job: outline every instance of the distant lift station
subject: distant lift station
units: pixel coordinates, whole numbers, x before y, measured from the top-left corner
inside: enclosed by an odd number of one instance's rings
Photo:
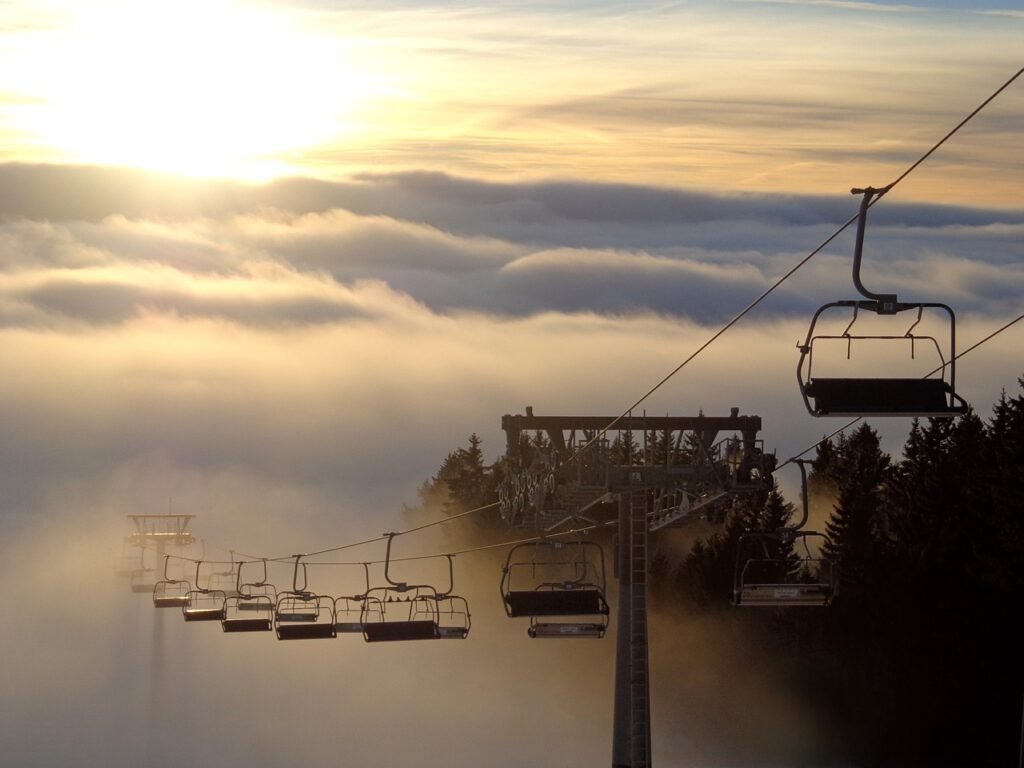
[[[727,417],[626,416],[619,419],[602,416],[534,416],[530,407],[525,415],[503,415],[501,425],[506,434],[505,476],[498,490],[502,518],[513,527],[548,528],[572,519],[587,519],[599,522],[615,521],[618,514],[618,494],[641,487],[649,494],[651,531],[700,519],[715,521],[721,514],[718,502],[725,502],[734,493],[761,489],[775,465],[775,456],[765,454],[757,434],[761,428],[760,416],[741,416],[737,408]],[[596,439],[610,423],[615,427]]]

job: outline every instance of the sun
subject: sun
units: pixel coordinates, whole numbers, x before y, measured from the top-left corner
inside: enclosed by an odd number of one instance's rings
[[[36,103],[26,127],[36,144],[50,148],[64,161],[120,165],[198,176],[267,178],[294,167],[288,158],[319,142],[342,139],[371,92],[371,74],[355,66],[345,41],[300,24],[301,18],[262,8],[215,0],[161,3],[112,1],[82,4],[84,11],[70,18],[69,23],[26,52],[22,80]]]

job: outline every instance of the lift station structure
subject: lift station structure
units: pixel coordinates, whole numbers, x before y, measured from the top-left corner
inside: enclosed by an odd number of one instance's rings
[[[721,523],[734,496],[770,488],[775,456],[764,452],[759,436],[761,417],[740,414],[737,407],[727,416],[536,416],[528,406],[525,415],[504,415],[501,420],[507,443],[499,494],[500,514],[510,526],[551,532],[568,525],[618,525],[616,561],[619,582],[612,768],[648,768],[651,764],[650,706],[647,616],[648,534],[663,528],[681,526],[697,520]],[[561,587],[571,592],[573,582]]]

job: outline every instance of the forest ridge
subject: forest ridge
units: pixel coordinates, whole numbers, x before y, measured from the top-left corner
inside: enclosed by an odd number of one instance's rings
[[[751,641],[748,661],[786,683],[787,691],[819,714],[820,738],[792,753],[769,757],[829,764],[885,766],[991,766],[1016,764],[1020,742],[1024,668],[1020,610],[1024,581],[1024,395],[1003,393],[987,422],[972,411],[960,418],[913,421],[899,460],[881,450],[878,435],[868,423],[819,446],[806,483],[812,507],[827,510],[820,555],[837,573],[837,595],[827,609],[771,608],[740,610],[729,605],[741,535],[747,530],[775,530],[798,519],[793,506],[776,486],[757,496],[737,497],[723,526],[695,542],[688,551],[665,547],[652,537],[651,586],[655,609],[683,619],[717,617]],[[449,452],[434,476],[419,489],[421,503],[455,514],[497,501],[502,465],[485,463],[480,439],[474,433],[465,447]],[[779,542],[771,555],[802,564],[791,543]],[[496,515],[472,534],[492,539],[503,525]]]

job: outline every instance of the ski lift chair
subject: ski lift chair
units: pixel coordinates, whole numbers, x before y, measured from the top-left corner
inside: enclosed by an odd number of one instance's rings
[[[805,460],[794,460],[800,469],[802,489],[802,518],[796,525],[774,530],[749,531],[741,535],[738,543],[732,602],[737,606],[788,607],[811,606],[827,607],[837,591],[831,561],[812,553],[808,542],[809,538],[825,538],[820,532],[801,530],[808,520],[809,510],[805,464]],[[782,556],[778,547],[797,541],[803,543],[803,553],[798,553],[795,559]]]
[[[306,589],[308,583],[305,563],[301,563],[301,554],[296,556],[292,590],[283,592],[278,596],[274,613],[274,626],[277,638],[281,640],[314,639],[335,638],[334,599],[326,595],[318,595]],[[300,564],[302,567],[303,583],[300,588],[297,579]]]
[[[440,639],[467,639],[470,630],[471,620],[468,604],[465,598],[452,595],[438,595],[437,600],[437,611],[438,635]]]
[[[245,632],[268,631],[272,630],[277,596],[275,587],[267,582],[267,569],[266,560],[262,560],[263,578],[256,582],[242,583],[242,568],[245,563],[239,562],[236,568],[236,583],[235,594],[229,594],[225,600],[224,615],[221,623],[224,632]]]
[[[823,558],[808,557],[801,558],[796,570],[791,568],[791,562],[767,558],[747,559],[737,577],[733,593],[733,605],[745,607],[759,606],[764,607],[827,607],[836,593],[831,563]],[[804,539],[812,535],[822,535],[809,532],[798,535]]]
[[[829,303],[816,310],[804,343],[798,346],[800,351],[797,373],[800,390],[809,413],[814,416],[893,416],[952,417],[965,413],[969,405],[955,392],[955,315],[949,305],[933,302],[900,302],[895,294],[876,294],[866,289],[860,278],[867,210],[874,198],[887,192],[889,188],[877,189],[852,189],[852,193],[863,195],[859,215],[853,269],[853,284],[867,300],[843,300]],[[915,356],[917,344],[922,343],[935,351],[939,366],[925,377],[890,376],[852,377],[822,377],[814,373],[812,364],[815,343],[845,342],[848,358],[853,342],[861,340],[905,344],[909,342],[911,359]],[[900,335],[855,335],[850,332],[862,310],[884,316],[916,311],[916,320]],[[943,344],[932,335],[914,335],[914,329],[921,321],[926,309],[943,311],[948,321],[949,337]],[[820,316],[835,308],[852,309],[852,318],[842,334],[833,335],[815,333]]]
[[[362,615],[364,639],[368,642],[380,642],[410,640],[430,640],[439,638],[437,611],[438,606],[437,593],[431,586],[419,585],[402,588],[396,586],[376,587],[370,589],[366,597],[364,611]]]
[[[196,566],[195,587],[188,592],[188,599],[186,604],[182,606],[183,619],[187,622],[216,621],[223,621],[225,613],[226,594],[223,590],[200,587],[200,571],[203,561],[197,561]]]
[[[187,580],[171,578],[168,574],[168,562],[171,556],[165,555],[163,572],[164,578],[154,584],[152,592],[153,606],[159,608],[181,608],[189,604],[189,594],[192,590],[192,586]]]
[[[140,568],[132,571],[130,578],[130,588],[133,593],[139,593],[152,594],[158,580],[157,575],[157,570],[153,568]]]
[[[531,621],[528,633],[533,638],[603,637],[608,624],[609,607],[605,598],[606,580],[603,551],[597,543],[580,541],[572,543],[548,541],[519,544],[510,550],[503,571],[500,590],[508,617],[529,617]],[[549,621],[556,616],[571,619],[567,621]]]
[[[334,604],[335,622],[335,629],[337,634],[362,634],[364,630],[364,614],[367,596],[370,589],[368,564],[364,563],[364,588],[361,594],[336,597]]]
[[[431,640],[440,638],[438,615],[438,591],[431,585],[413,585],[391,579],[389,570],[392,543],[395,533],[390,533],[388,537],[384,570],[386,585],[369,589],[366,596],[362,618],[364,624],[363,635],[366,642],[381,642],[411,640]]]
[[[135,545],[139,547],[139,561],[135,568],[132,569],[129,576],[129,585],[131,592],[138,594],[147,594],[152,595],[153,590],[159,578],[157,568],[146,566],[146,548],[140,545]]]
[[[230,551],[231,560],[228,569],[211,573],[208,580],[208,585],[210,589],[215,589],[223,591],[228,598],[238,594],[237,589],[239,584],[237,571],[242,563],[234,561],[234,551]]]
[[[141,545],[129,539],[123,542],[116,572],[115,573],[116,577],[120,579],[130,579],[135,570],[140,567],[142,558],[140,556],[143,552]]]

